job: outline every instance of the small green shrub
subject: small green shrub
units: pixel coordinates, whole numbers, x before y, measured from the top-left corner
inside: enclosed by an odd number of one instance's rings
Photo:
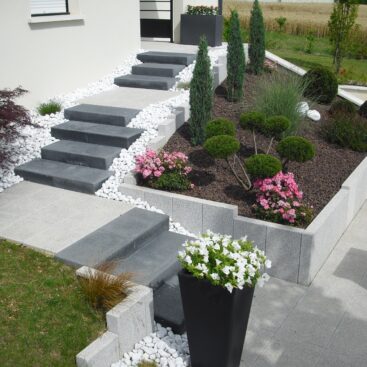
[[[204,144],[204,148],[212,157],[220,159],[226,159],[231,156],[238,152],[240,148],[240,144],[238,140],[232,136],[226,135],[220,135],[209,138]]]
[[[51,101],[49,102],[40,104],[37,109],[38,113],[43,116],[47,115],[54,114],[61,111],[62,109],[62,104],[56,101]]]
[[[290,122],[288,118],[280,115],[281,116],[273,116],[267,119],[264,126],[264,131],[267,136],[273,137],[277,139],[279,139],[284,132],[288,130],[290,126]]]
[[[330,108],[329,110],[330,114],[334,116],[340,114],[355,115],[356,111],[355,105],[351,102],[347,100],[337,100],[332,103]]]
[[[275,18],[276,23],[277,22],[279,29],[280,32],[282,32],[287,21],[287,18],[282,16],[281,17]]]
[[[363,118],[367,118],[367,101],[365,101],[360,107],[358,111],[358,114]]]
[[[340,145],[342,147],[349,148],[356,151],[367,152],[367,121],[359,116],[351,117],[347,115],[337,115],[334,120],[330,120],[326,122],[322,125],[322,133],[325,139],[330,142]]]
[[[313,145],[306,139],[302,137],[296,136],[290,136],[283,139],[277,144],[276,149],[278,153],[283,160],[283,164],[286,170],[289,161],[305,162],[312,159],[315,154],[315,149]]]
[[[156,189],[170,191],[183,191],[188,189],[192,186],[191,185],[190,181],[186,175],[181,174],[177,172],[166,172],[168,173],[164,173],[159,177],[155,180],[151,182],[151,186]]]
[[[248,112],[241,114],[240,119],[240,126],[244,129],[249,130],[253,130],[258,132],[262,132],[264,129],[266,119],[265,115],[261,112],[251,111],[253,112]]]
[[[252,156],[245,161],[245,168],[252,178],[252,179],[273,177],[282,170],[282,165],[279,159],[271,155],[265,154],[258,154]]]
[[[331,103],[336,96],[338,91],[338,84],[336,76],[329,70],[323,67],[316,67],[311,69],[303,76],[303,80],[305,85],[304,96],[305,96],[319,103],[326,104]]]
[[[228,119],[224,118],[218,118],[209,122],[206,127],[206,139],[210,138],[214,136],[223,135],[235,136],[236,132],[236,128],[234,123]]]
[[[138,367],[157,367],[159,366],[155,363],[157,362],[151,361],[143,361],[138,363]]]

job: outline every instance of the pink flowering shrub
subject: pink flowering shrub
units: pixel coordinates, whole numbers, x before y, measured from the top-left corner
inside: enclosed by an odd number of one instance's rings
[[[149,149],[143,154],[135,157],[135,164],[136,162],[135,172],[139,174],[144,182],[150,186],[161,189],[178,190],[182,190],[190,188],[191,184],[187,176],[191,172],[192,168],[188,164],[188,158],[183,152],[174,152],[170,153],[163,150],[158,153]]]
[[[297,226],[305,226],[311,222],[312,218],[312,208],[303,203],[302,204],[303,195],[302,191],[300,191],[292,173],[286,173],[280,172],[271,178],[259,179],[254,182],[254,188],[257,192],[256,199],[256,204],[252,205],[257,217],[279,223]]]

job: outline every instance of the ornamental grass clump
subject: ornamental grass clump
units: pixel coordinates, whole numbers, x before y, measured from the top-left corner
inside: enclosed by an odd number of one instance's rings
[[[262,286],[269,277],[266,273],[262,273],[265,268],[271,268],[271,262],[266,257],[264,252],[253,246],[253,243],[245,238],[238,240],[233,240],[231,236],[218,234],[209,231],[195,240],[184,242],[184,250],[179,252],[178,258],[183,268],[197,278],[206,280],[216,286],[225,287],[231,294],[234,289],[243,289],[247,287],[255,287],[256,283]]]
[[[149,149],[143,154],[135,157],[135,172],[138,173],[144,183],[151,187],[164,190],[185,190],[190,188],[191,184],[188,175],[193,169],[188,164],[188,158],[183,152],[174,152],[170,153],[163,150],[158,153]]]
[[[42,116],[53,114],[54,114],[61,111],[62,109],[62,105],[60,102],[54,101],[48,101],[50,102],[42,103],[37,107],[37,109],[38,113]]]
[[[300,191],[292,173],[284,173],[280,172],[274,176],[275,177],[256,180],[254,183],[254,188],[257,192],[256,197],[256,204],[253,205],[254,212],[257,218],[283,224],[305,227],[311,222],[313,215],[312,207],[302,203],[303,193]]]

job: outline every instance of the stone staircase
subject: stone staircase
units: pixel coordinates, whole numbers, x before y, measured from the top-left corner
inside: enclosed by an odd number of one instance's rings
[[[75,267],[86,265],[94,268],[105,261],[113,261],[116,265],[113,273],[132,272],[136,283],[152,287],[154,291],[154,307],[156,320],[164,325],[172,327],[175,332],[184,333],[184,320],[177,277],[177,273],[180,268],[177,258],[178,251],[183,243],[190,237],[174,233],[169,231],[169,216],[141,209],[135,208],[88,235],[62,251],[56,254],[57,259]]]
[[[183,53],[174,53],[153,51],[137,54],[137,58],[143,63],[132,67],[132,74],[127,75],[115,78],[115,84],[123,87],[168,90],[174,86],[176,82],[175,78],[178,73],[195,60],[196,55]]]

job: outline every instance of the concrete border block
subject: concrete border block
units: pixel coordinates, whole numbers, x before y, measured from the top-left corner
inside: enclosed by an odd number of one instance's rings
[[[267,230],[267,225],[263,221],[251,218],[244,217],[240,216],[235,216],[234,219],[233,237],[237,239],[247,236],[248,240],[253,241],[255,246],[264,251],[265,251],[266,240]]]
[[[120,358],[119,345],[118,336],[110,331],[108,331],[91,343],[76,356],[76,363],[78,367],[110,367],[112,363],[117,362]]]
[[[170,193],[161,191],[157,192],[157,190],[150,189],[152,190],[147,189],[144,194],[144,200],[146,201],[152,206],[163,211],[163,212],[171,217],[172,217],[172,203],[173,199]]]
[[[176,122],[174,117],[173,117],[166,120],[160,124],[158,126],[158,135],[160,136],[164,136],[165,138],[165,142],[167,142],[171,136],[175,133],[176,129]]]
[[[163,147],[166,143],[166,137],[161,135],[158,135],[158,136],[149,141],[148,145],[147,143],[147,148],[151,149],[155,151],[158,151],[163,148]]]
[[[133,185],[137,185],[137,179],[135,174],[131,172],[127,174],[126,174],[123,180],[124,183],[127,184]]]
[[[119,190],[123,195],[129,196],[133,198],[134,199],[136,199],[140,198],[140,199],[144,200],[145,192],[144,187],[138,186],[137,185],[124,183],[125,184],[120,185]]]
[[[204,200],[203,205],[202,232],[209,230],[214,232],[218,232],[224,234],[233,235],[233,219],[238,213],[238,207],[232,205],[221,203],[211,203],[213,202],[206,203]]]

